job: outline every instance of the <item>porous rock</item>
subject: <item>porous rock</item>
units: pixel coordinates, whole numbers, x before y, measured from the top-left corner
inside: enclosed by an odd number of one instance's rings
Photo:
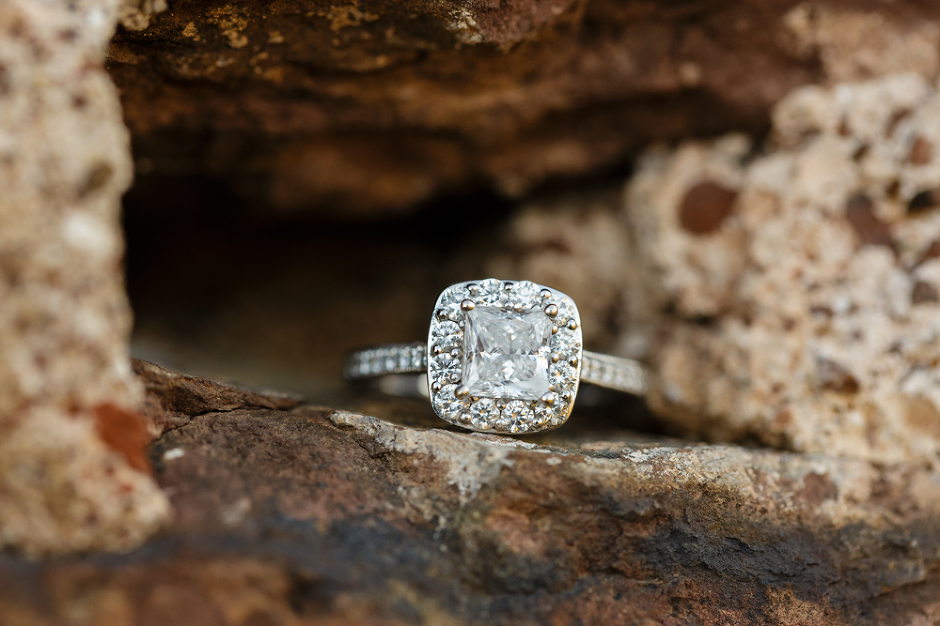
[[[797,89],[775,107],[772,140],[757,155],[749,139],[733,135],[709,142],[687,142],[674,149],[655,147],[644,155],[626,193],[626,215],[637,246],[637,266],[651,310],[665,312],[664,322],[651,329],[660,342],[650,352],[658,382],[650,401],[658,412],[686,431],[717,439],[750,439],[795,450],[832,453],[889,461],[919,458],[935,464],[940,454],[940,307],[935,296],[940,286],[940,211],[935,194],[940,185],[940,99],[935,87],[914,74],[898,74],[874,81]],[[687,208],[701,184],[729,190]],[[685,212],[698,214],[710,228],[690,228]]]
[[[793,0],[753,0],[721,4],[682,1],[669,3],[552,0],[463,1],[395,0],[232,2],[225,0],[154,0],[141,3],[145,10],[116,37],[109,51],[110,71],[120,88],[140,170],[168,177],[207,174],[224,180],[254,200],[285,210],[317,209],[347,216],[412,211],[420,199],[482,185],[518,197],[549,177],[582,175],[621,161],[651,139],[676,139],[697,133],[763,129],[771,106],[793,88],[807,83],[855,80],[906,70],[934,78],[940,63],[940,13],[934,3],[906,0],[885,4],[857,1],[816,3]],[[153,16],[145,9],[168,8]]]
[[[524,440],[397,424],[360,413],[295,404],[140,364],[155,418],[165,406],[175,416],[151,451],[159,482],[170,494],[177,514],[173,525],[138,551],[124,556],[73,558],[33,565],[9,556],[0,557],[0,622],[26,625],[54,623],[172,624],[604,624],[934,624],[940,620],[940,534],[940,477],[920,464],[874,464],[861,460],[644,438],[614,428],[588,433],[577,408],[570,424],[554,434]]]
[[[119,222],[119,198],[131,179],[129,143],[116,92],[103,68],[105,47],[121,10],[118,1],[37,2],[13,0],[0,5],[0,206],[0,545],[37,553],[97,548],[118,549],[134,546],[155,529],[168,514],[168,504],[150,476],[145,450],[150,439],[145,421],[134,413],[142,393],[131,371],[126,345],[131,321],[121,273],[123,243]]]

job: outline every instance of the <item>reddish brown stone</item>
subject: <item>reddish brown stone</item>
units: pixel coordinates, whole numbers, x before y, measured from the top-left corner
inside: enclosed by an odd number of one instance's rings
[[[913,165],[922,165],[930,162],[933,157],[934,147],[930,141],[918,135],[912,144],[908,159]]]
[[[687,231],[694,234],[706,234],[717,230],[728,216],[732,213],[737,196],[737,192],[714,182],[707,181],[695,185],[687,191],[678,209],[680,225]]]
[[[98,433],[102,440],[112,449],[122,454],[130,466],[140,471],[150,473],[152,469],[147,454],[147,449],[152,438],[147,428],[147,423],[141,416],[109,403],[103,403],[94,408],[94,412]]]
[[[208,379],[180,374],[141,360],[134,360],[133,364],[134,370],[147,387],[148,391],[144,414],[160,432],[188,423],[195,416],[211,412],[222,412],[251,407],[288,410],[299,405],[300,399],[292,395],[273,392],[262,393],[221,384]]]
[[[848,201],[846,209],[846,218],[852,226],[863,244],[893,246],[894,242],[891,233],[890,225],[884,222],[874,215],[872,200],[867,195],[856,195]]]
[[[849,370],[846,366],[826,358],[817,358],[817,381],[822,388],[846,394],[853,394],[858,393],[860,387],[857,379]]]

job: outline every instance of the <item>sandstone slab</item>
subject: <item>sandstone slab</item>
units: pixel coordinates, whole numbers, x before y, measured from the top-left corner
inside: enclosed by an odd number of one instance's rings
[[[920,464],[890,464],[641,437],[615,428],[578,423],[578,410],[569,425],[553,434],[521,440],[405,425],[354,412],[314,407],[187,377],[142,364],[137,366],[148,386],[151,417],[172,412],[151,452],[159,483],[170,495],[176,514],[172,528],[127,556],[74,558],[36,565],[8,556],[0,558],[0,622],[32,625],[52,623],[175,624],[803,624],[934,624],[939,622],[940,476]],[[425,420],[414,408],[409,419]]]

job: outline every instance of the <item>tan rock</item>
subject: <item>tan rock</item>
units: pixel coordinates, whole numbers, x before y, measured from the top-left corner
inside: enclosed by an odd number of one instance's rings
[[[167,503],[146,472],[146,428],[140,417],[127,412],[137,406],[142,396],[130,368],[126,344],[131,321],[121,273],[123,242],[119,222],[119,197],[132,179],[129,148],[116,91],[102,68],[105,46],[113,31],[121,5],[115,0],[37,3],[27,0],[11,0],[0,7],[0,146],[0,374],[0,546],[15,546],[30,552],[129,547],[143,539],[167,516]]]
[[[789,10],[783,17],[783,31],[792,38],[791,45],[796,54],[805,58],[819,58],[829,82],[833,83],[864,79],[900,72],[917,72],[924,76],[935,76],[940,68],[940,29],[935,22],[925,21],[902,28],[899,23],[876,11],[872,11],[865,7],[836,7],[821,3],[804,2]]]
[[[935,88],[916,75],[906,73],[870,82],[798,89],[774,108],[774,141],[761,155],[750,158],[748,141],[738,137],[684,144],[674,150],[655,149],[645,154],[626,192],[626,214],[640,244],[645,287],[657,309],[675,311],[660,329],[661,345],[652,353],[660,382],[650,401],[658,412],[686,430],[714,438],[747,438],[804,451],[828,452],[888,461],[915,458],[936,461],[940,452],[940,269],[940,212],[935,194],[940,187],[940,159],[932,147],[940,144],[940,99]],[[683,202],[703,180],[737,193],[725,219],[707,233],[683,226]]]

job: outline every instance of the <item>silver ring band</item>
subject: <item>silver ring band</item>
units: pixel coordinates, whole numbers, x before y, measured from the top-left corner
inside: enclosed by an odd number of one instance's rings
[[[425,341],[411,343],[387,344],[355,351],[347,356],[344,369],[344,377],[348,380],[370,379],[390,375],[426,373],[428,368],[427,345]],[[584,350],[582,354],[582,360],[580,381],[639,396],[645,395],[648,388],[648,374],[646,369],[640,362]]]

